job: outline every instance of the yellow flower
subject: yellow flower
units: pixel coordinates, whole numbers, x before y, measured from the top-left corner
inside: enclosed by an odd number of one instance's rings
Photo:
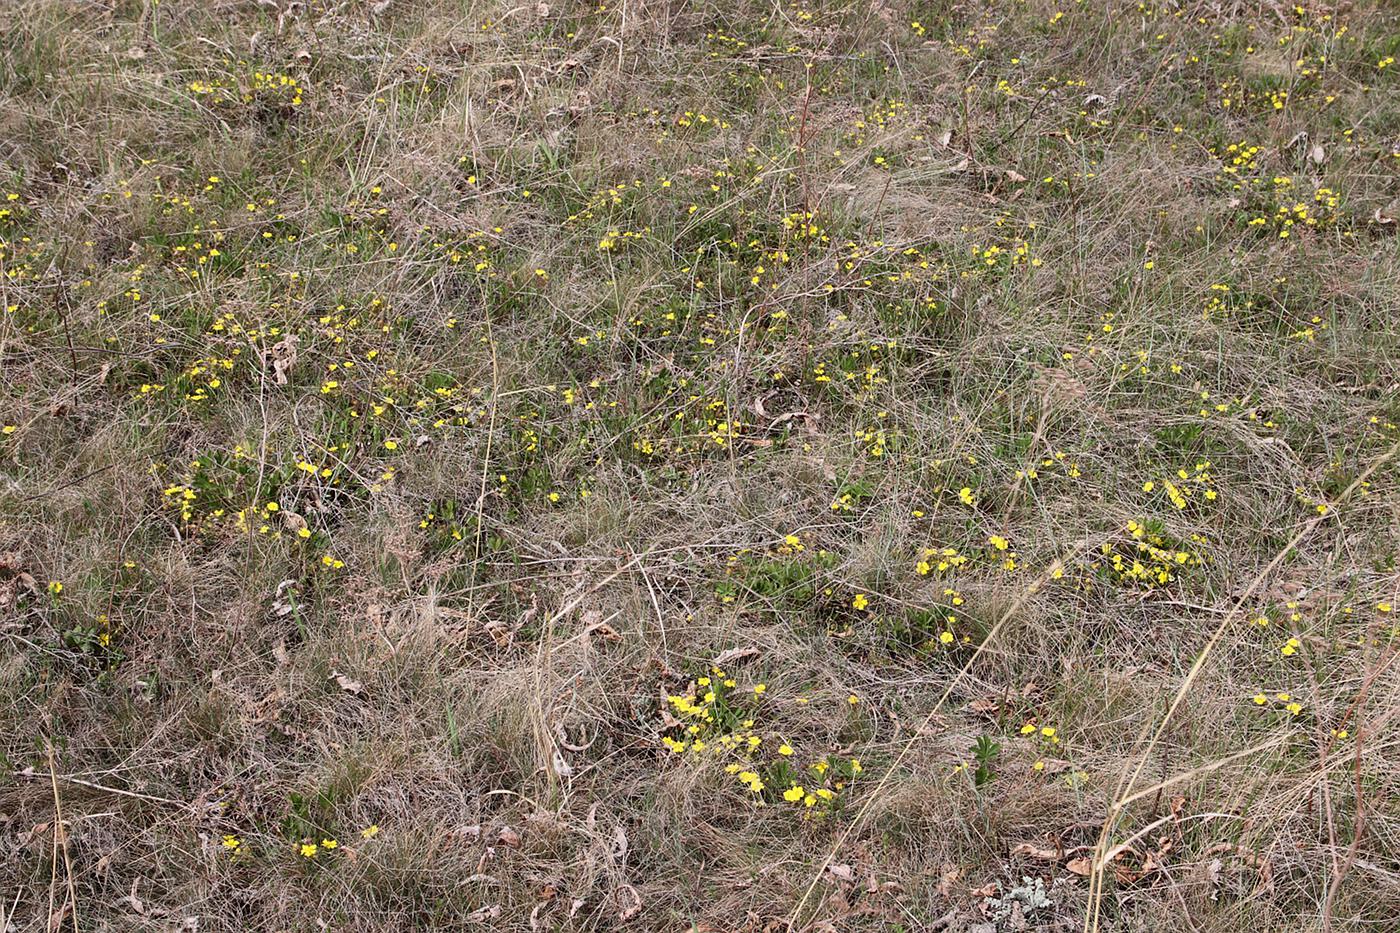
[[[862,593],[858,593],[854,598],[851,605],[857,610],[864,610],[869,606],[869,601],[866,595]]]
[[[788,745],[784,743],[778,749],[779,754],[785,756],[791,756],[795,751]]]
[[[790,802],[795,802],[802,799],[805,795],[804,787],[796,785],[783,792],[784,799]]]
[[[369,839],[380,833],[380,829],[377,824],[373,824],[361,831],[362,838]]]
[[[315,857],[319,850],[319,846],[314,843],[305,843],[300,846],[300,854],[305,858],[310,859]]]

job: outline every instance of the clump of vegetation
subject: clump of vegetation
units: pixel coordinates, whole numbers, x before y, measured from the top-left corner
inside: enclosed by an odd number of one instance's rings
[[[1395,710],[1400,492],[1400,201],[1400,11],[1388,3],[888,2],[450,4],[434,0],[186,3],[18,0],[0,15],[0,765],[0,930],[250,929],[792,930],[1385,928],[1400,913]]]

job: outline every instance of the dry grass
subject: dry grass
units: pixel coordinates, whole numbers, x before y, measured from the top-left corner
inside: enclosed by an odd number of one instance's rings
[[[1400,310],[1400,20],[1388,4],[1101,3],[477,4],[19,0],[0,15],[0,608],[0,931],[413,929],[770,931],[1387,930],[1400,914],[1398,745]],[[1011,902],[1039,882],[1049,903]]]

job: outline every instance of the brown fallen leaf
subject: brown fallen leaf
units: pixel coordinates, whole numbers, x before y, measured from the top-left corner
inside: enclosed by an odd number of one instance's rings
[[[760,651],[755,647],[730,648],[714,657],[712,662],[714,666],[722,666],[757,656]]]
[[[1063,856],[1059,850],[1054,849],[1037,847],[1029,843],[1023,843],[1013,847],[1011,855],[1020,856],[1042,861],[1058,861]]]
[[[938,892],[946,899],[951,899],[953,887],[962,875],[962,870],[949,863],[945,863],[937,887]]]
[[[602,638],[608,641],[620,641],[622,637],[620,633],[606,623],[600,622],[588,630],[588,633]]]
[[[1171,841],[1162,836],[1157,850],[1147,853],[1142,866],[1143,876],[1157,870],[1166,864],[1166,856],[1173,847]]]
[[[1205,872],[1208,885],[1211,891],[1210,897],[1213,901],[1218,899],[1223,865],[1222,861],[1219,857],[1215,857],[1205,866]]]
[[[1068,859],[1075,861],[1085,853],[1091,853],[1094,847],[1086,845],[1075,846],[1067,849],[1046,848],[1029,843],[1022,843],[1013,848],[1011,854],[1015,856],[1020,856],[1040,861],[1058,862]]]
[[[636,889],[629,884],[620,884],[616,893],[619,906],[618,922],[626,922],[640,914],[643,905],[642,900]]]
[[[353,679],[348,676],[333,670],[330,676],[342,690],[353,695],[359,695],[364,691],[364,687],[362,683]]]
[[[850,865],[846,864],[828,864],[826,871],[839,880],[846,882],[854,882],[854,872]]]
[[[146,907],[144,903],[137,894],[137,887],[140,879],[135,879],[132,884],[131,893],[121,898],[120,901],[128,904],[134,913],[143,916],[146,912]]]
[[[1125,885],[1136,883],[1152,871],[1147,866],[1149,860],[1145,859],[1141,862],[1142,867],[1136,868],[1125,858],[1126,851],[1115,858],[1113,866],[1115,878],[1117,883]],[[1139,854],[1134,851],[1134,856]]]
[[[288,375],[294,367],[297,360],[297,347],[298,339],[296,335],[289,333],[280,341],[270,348],[272,360],[274,379],[278,385],[287,385],[289,381]]]

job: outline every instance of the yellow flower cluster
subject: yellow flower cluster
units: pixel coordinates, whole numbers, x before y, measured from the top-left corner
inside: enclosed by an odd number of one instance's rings
[[[723,762],[722,772],[734,779],[759,806],[780,802],[794,804],[810,816],[821,814],[837,804],[841,791],[864,769],[859,758],[827,754],[802,765],[795,763],[801,759],[793,745],[780,737],[756,728],[756,720],[769,692],[764,682],[741,690],[736,679],[715,665],[708,674],[694,679],[685,693],[667,696],[669,732],[659,740],[670,752],[700,764],[708,761]],[[806,706],[805,698],[794,698],[793,705]]]

